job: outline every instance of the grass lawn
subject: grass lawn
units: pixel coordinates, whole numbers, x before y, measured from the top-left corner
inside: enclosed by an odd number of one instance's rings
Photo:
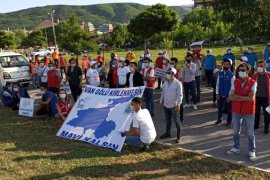
[[[56,133],[60,125],[54,122],[46,122],[41,118],[31,118],[20,117],[10,110],[0,106],[0,179],[88,179],[92,178],[115,179],[144,179],[153,178],[176,179],[243,179],[247,180],[264,179],[270,179],[270,174],[241,166],[199,155],[177,149],[154,144],[147,153],[139,153],[133,149],[125,147],[121,153],[115,152],[108,149],[95,147],[82,142],[68,140],[56,137]]]

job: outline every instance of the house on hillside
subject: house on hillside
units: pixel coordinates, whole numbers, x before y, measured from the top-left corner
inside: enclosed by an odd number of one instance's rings
[[[201,6],[205,6],[203,7],[214,5],[216,4],[217,0],[194,0],[194,7]]]
[[[90,22],[84,23],[86,22],[82,22],[81,21],[80,28],[89,32],[94,32],[95,30],[95,29],[94,25]]]
[[[97,32],[104,33],[107,34],[105,33],[109,33],[113,32],[113,25],[111,24],[103,24],[97,28],[96,31]]]
[[[33,29],[34,31],[43,29],[47,28],[52,27],[52,21],[50,20],[44,20],[40,22],[38,22],[40,23],[36,25]],[[59,19],[57,19],[53,22],[54,26],[60,25],[58,24],[60,23]]]

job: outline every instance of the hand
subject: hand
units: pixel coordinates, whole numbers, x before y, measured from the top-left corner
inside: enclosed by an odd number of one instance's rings
[[[161,106],[159,107],[163,107],[163,103],[158,104]]]
[[[227,104],[228,103],[231,101],[230,97],[227,97],[226,100]]]
[[[216,95],[216,99],[219,100],[220,100],[220,96],[218,95]]]
[[[176,108],[175,106],[175,111],[178,112],[180,111],[180,107],[178,105]]]

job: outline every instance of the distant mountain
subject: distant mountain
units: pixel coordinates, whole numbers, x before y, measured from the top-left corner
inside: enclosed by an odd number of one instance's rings
[[[25,28],[29,30],[35,26],[41,21],[46,19],[50,19],[48,12],[52,12],[55,8],[55,13],[54,18],[61,20],[59,21],[67,20],[70,15],[76,15],[81,21],[88,22],[92,22],[96,27],[104,23],[110,23],[114,24],[121,23],[128,23],[130,19],[137,15],[145,9],[149,7],[144,5],[133,3],[113,3],[109,4],[103,4],[93,5],[77,6],[59,5],[40,7],[31,8],[14,12],[6,13],[0,13],[0,30],[15,29],[21,29]],[[183,6],[172,6],[171,8],[175,10],[178,14],[180,18],[185,14],[191,10],[191,7]]]

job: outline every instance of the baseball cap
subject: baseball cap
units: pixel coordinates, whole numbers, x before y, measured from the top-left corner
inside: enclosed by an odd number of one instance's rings
[[[98,62],[96,61],[91,61],[90,64],[90,66],[92,66]]]
[[[239,58],[240,61],[244,61],[248,62],[248,60],[246,56],[241,56],[243,57]]]
[[[169,68],[168,71],[173,72],[175,75],[177,72],[178,71],[174,68]]]

